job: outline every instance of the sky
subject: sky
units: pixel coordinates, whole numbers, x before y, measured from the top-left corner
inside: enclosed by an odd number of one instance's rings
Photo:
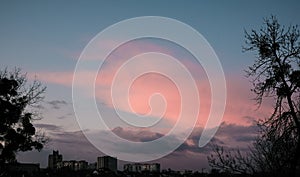
[[[86,70],[77,74],[79,86],[85,92],[84,96],[90,99],[94,94],[98,110],[103,113],[102,117],[107,124],[108,129],[99,128],[94,122],[89,121],[93,116],[87,109],[84,113],[86,117],[85,121],[90,128],[86,131],[82,131],[82,127],[77,120],[73,106],[72,93],[72,83],[77,61],[85,48],[96,35],[108,27],[123,20],[144,16],[158,16],[170,18],[183,22],[198,31],[204,37],[214,50],[218,57],[224,72],[226,83],[226,93],[227,97],[225,110],[221,125],[213,141],[228,147],[235,147],[246,148],[253,140],[257,129],[253,123],[270,115],[272,104],[267,100],[258,110],[253,99],[255,95],[250,90],[252,85],[245,76],[244,70],[254,62],[255,53],[241,51],[244,44],[244,30],[259,29],[263,22],[263,18],[276,15],[280,23],[287,26],[291,24],[300,24],[299,13],[300,2],[296,0],[279,1],[265,0],[246,1],[230,0],[225,2],[213,0],[209,1],[71,1],[10,1],[2,0],[0,4],[0,69],[19,67],[28,74],[29,82],[35,78],[41,81],[47,88],[44,100],[39,110],[44,119],[34,122],[35,126],[45,132],[51,140],[41,152],[35,151],[17,154],[19,161],[40,163],[42,167],[47,167],[47,156],[54,150],[59,150],[63,155],[65,160],[86,160],[90,162],[96,162],[96,157],[105,154],[91,143],[83,133],[87,132],[99,137],[103,137],[100,142],[104,147],[126,152],[130,151],[130,147],[118,147],[106,137],[108,130],[125,139],[136,142],[145,142],[157,139],[164,136],[172,130],[178,120],[182,100],[179,89],[174,81],[163,75],[155,73],[148,73],[136,78],[130,85],[122,81],[130,80],[131,74],[152,66],[158,66],[153,62],[165,60],[163,55],[154,59],[152,55],[140,56],[140,64],[123,70],[123,73],[119,74],[121,66],[130,58],[145,52],[159,52],[173,57],[188,69],[197,87],[197,93],[190,92],[188,86],[186,95],[190,105],[196,105],[195,98],[198,94],[200,101],[200,110],[195,124],[192,128],[187,120],[191,115],[189,111],[179,128],[192,131],[186,141],[169,154],[153,161],[162,163],[162,168],[202,170],[202,168],[208,169],[207,157],[211,152],[209,145],[202,148],[198,148],[198,141],[210,111],[211,105],[211,91],[210,82],[204,68],[195,59],[184,47],[166,40],[149,38],[133,40],[117,48],[112,55],[108,56],[96,79],[94,92],[87,90],[86,86],[92,79],[92,70]],[[119,120],[115,109],[132,118],[135,114],[148,115],[145,119],[159,121],[156,126],[140,128],[130,126]],[[183,85],[188,85],[188,80],[180,75],[176,68],[165,67],[166,72],[177,74],[176,80]],[[116,91],[115,100],[118,104],[114,104],[111,94],[111,87],[117,75],[121,83]],[[104,46],[109,48],[117,42],[113,36]],[[177,134],[168,141],[178,141],[181,135]],[[97,57],[90,55],[90,63],[97,62]],[[145,152],[141,151],[136,157],[142,159]],[[127,162],[120,161],[119,169]],[[152,93],[159,93],[158,98]]]

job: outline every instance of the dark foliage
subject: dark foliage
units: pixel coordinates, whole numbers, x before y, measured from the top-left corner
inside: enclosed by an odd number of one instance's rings
[[[16,157],[16,152],[21,151],[29,151],[34,149],[41,150],[46,140],[46,138],[36,130],[32,123],[33,120],[39,118],[37,113],[33,110],[43,98],[43,94],[46,88],[42,86],[40,82],[35,81],[30,85],[27,84],[26,75],[21,73],[19,69],[15,69],[14,71],[10,73],[6,70],[0,72],[0,170],[3,170],[4,164],[11,163],[15,163]],[[1,171],[0,172],[1,177]]]

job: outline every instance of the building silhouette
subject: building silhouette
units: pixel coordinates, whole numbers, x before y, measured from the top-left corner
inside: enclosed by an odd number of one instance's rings
[[[124,168],[124,171],[129,172],[134,172],[138,173],[145,172],[153,172],[157,173],[160,172],[160,164],[158,163],[149,164],[147,163],[136,163],[132,164],[125,164],[123,168]]]
[[[61,163],[62,163],[63,157],[60,153],[59,155],[59,151],[54,151],[53,149],[53,154],[50,154],[48,157],[48,168],[51,169],[56,169],[58,168],[58,164]]]
[[[110,170],[115,172],[116,170],[117,172],[117,158],[108,156],[101,156],[103,157],[98,157],[97,160],[97,169],[99,170],[103,169],[104,170]]]
[[[88,168],[88,162],[87,162],[84,160],[77,161],[75,160],[71,160],[69,161],[64,161],[60,162],[57,164],[57,168],[62,169],[69,169],[75,171],[84,170]]]

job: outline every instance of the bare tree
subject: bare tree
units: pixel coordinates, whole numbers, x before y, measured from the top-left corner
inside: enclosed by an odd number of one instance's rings
[[[256,103],[260,106],[266,97],[274,99],[274,110],[271,116],[267,119],[260,122],[261,130],[260,135],[251,149],[251,152],[247,158],[251,158],[251,168],[261,172],[277,172],[279,169],[285,172],[289,172],[289,176],[295,176],[297,169],[299,172],[300,146],[300,41],[299,39],[300,33],[297,26],[293,26],[285,27],[280,25],[276,17],[272,16],[264,20],[264,26],[257,30],[251,30],[251,32],[245,32],[246,44],[245,51],[253,51],[257,53],[256,59],[253,65],[248,68],[247,75],[251,80],[253,84],[253,91],[256,95]],[[222,164],[224,160],[218,155],[216,160]],[[239,157],[233,157],[230,161],[236,160]],[[244,165],[242,161],[240,165]]]
[[[210,166],[215,169],[221,170],[222,172],[235,173],[239,174],[248,175],[256,173],[256,169],[253,164],[253,159],[251,159],[250,154],[244,154],[238,149],[229,149],[225,147],[217,145],[218,144],[213,144],[212,147],[213,152],[214,153],[209,156],[208,157],[208,161]]]
[[[10,73],[5,69],[4,71],[0,71],[0,176],[4,169],[5,164],[15,162],[16,156],[16,152],[21,151],[29,151],[34,148],[38,150],[42,149],[46,139],[43,135],[38,133],[32,123],[33,120],[39,118],[36,113],[34,107],[38,105],[43,98],[43,94],[46,88],[42,86],[40,82],[34,80],[31,85],[27,85],[26,74],[21,74],[20,69],[16,69]]]
[[[269,97],[273,98],[275,102],[273,114],[263,123],[267,128],[266,136],[273,139],[274,142],[280,141],[282,146],[286,146],[292,140],[296,141],[296,147],[291,149],[292,155],[289,162],[291,175],[295,176],[296,169],[299,165],[300,151],[300,120],[299,116],[300,80],[300,43],[299,38],[300,34],[297,26],[291,26],[286,28],[280,25],[276,17],[272,16],[265,20],[265,26],[258,31],[252,29],[251,33],[246,32],[246,44],[245,51],[254,51],[258,53],[256,61],[247,71],[248,76],[252,78],[253,88],[254,93],[257,95],[256,100],[258,104],[262,103],[264,97]],[[281,140],[290,140],[286,142]]]
[[[244,149],[243,151],[239,149],[220,146],[216,144],[212,145],[213,153],[208,158],[209,165],[213,168],[226,172],[237,174],[249,175],[253,175],[276,176],[285,176],[289,175],[289,171],[291,167],[290,161],[291,161],[293,153],[293,149],[295,148],[295,140],[288,136],[279,138],[280,137],[274,137],[269,134],[270,129],[263,124],[258,124],[260,131],[258,136],[253,143],[248,149]],[[279,134],[274,134],[277,136]]]

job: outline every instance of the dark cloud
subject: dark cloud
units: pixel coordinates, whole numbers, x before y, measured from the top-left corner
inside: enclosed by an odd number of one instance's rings
[[[202,128],[195,128],[185,142],[176,149],[176,152],[186,153],[190,152],[191,153],[203,153],[208,154],[211,152],[211,148],[210,144],[215,144],[220,145],[226,147],[236,147],[243,148],[247,149],[247,148],[255,139],[257,137],[258,127],[254,125],[245,126],[241,125],[233,124],[222,123],[217,132],[208,145],[199,149],[198,142],[203,130]],[[119,127],[115,127],[112,131],[117,135],[122,138],[133,141],[140,142],[152,141],[161,137],[164,136],[163,134],[151,131],[147,129],[132,129]],[[172,141],[178,141],[175,136]]]
[[[231,124],[222,123],[217,132],[208,145],[204,146],[206,147],[199,148],[198,143],[198,142],[203,130],[202,128],[195,128],[191,134],[185,142],[176,150],[177,152],[188,153],[210,154],[212,152],[212,148],[211,145],[214,144],[230,148],[239,148],[242,150],[248,150],[249,145],[250,146],[257,136],[258,131],[258,127],[253,125],[245,126],[241,125]]]
[[[222,123],[215,137],[226,140],[231,143],[234,142],[237,144],[236,142],[244,141],[245,142],[251,143],[257,136],[258,130],[258,126],[254,125],[244,126],[243,125],[231,124]]]
[[[226,144],[221,138],[217,138],[216,136],[212,138],[209,144],[205,146],[200,148],[198,145],[201,134],[202,134],[203,128],[197,127],[199,128],[195,128],[191,134],[187,139],[180,147],[176,149],[176,152],[185,153],[204,154],[210,154],[212,149],[210,145],[211,143],[220,145],[222,146]]]
[[[146,129],[128,129],[120,127],[116,127],[111,131],[120,137],[131,141],[142,142],[152,141],[159,138],[163,136],[163,134],[155,132],[150,131]]]
[[[52,105],[50,106],[54,109],[60,109],[62,105],[63,106],[68,104],[66,101],[62,100],[53,100],[51,101],[47,101],[46,103],[50,105]]]
[[[198,144],[199,138],[203,130],[202,128],[195,128],[191,134],[183,144],[178,148],[177,149],[176,151],[179,152],[193,152],[200,153],[200,150],[202,153],[204,148],[199,149]]]

